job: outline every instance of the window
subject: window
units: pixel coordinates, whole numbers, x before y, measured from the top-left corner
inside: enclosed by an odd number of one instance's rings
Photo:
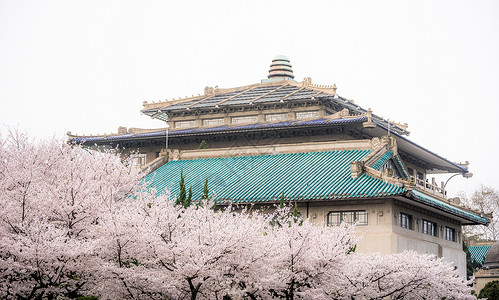
[[[437,224],[433,222],[429,221],[423,219],[421,223],[422,224],[421,231],[426,234],[434,236],[437,236]]]
[[[447,240],[455,242],[456,241],[456,237],[455,230],[456,229],[452,228],[446,226],[445,229],[444,234],[444,238]]]
[[[334,226],[338,225],[343,222],[345,222],[349,224],[353,224],[355,223],[358,225],[368,225],[368,215],[366,211],[342,211],[338,212],[329,212],[328,215],[327,220],[328,226]]]
[[[386,169],[391,169],[393,172],[393,177],[398,178],[400,178],[401,177],[397,169],[391,160],[389,160],[383,164],[379,169],[379,171],[384,171]]]
[[[144,153],[136,153],[130,155],[130,159],[132,163],[134,166],[138,166],[140,167],[146,165],[146,154]]]
[[[248,116],[232,117],[232,123],[235,124],[247,123],[256,122],[257,120],[257,116],[255,115],[251,116]]]
[[[402,213],[400,213],[399,216],[399,226],[404,228],[411,229],[412,229],[412,216],[408,214]]]
[[[269,114],[265,115],[265,120],[268,121],[280,121],[287,120],[288,118],[288,114],[286,113],[278,113],[274,114]]]
[[[190,120],[186,121],[175,121],[174,123],[174,127],[177,128],[187,128],[194,127],[196,126],[195,121],[196,120]]]
[[[408,172],[409,176],[414,176],[414,170],[412,168],[408,168]]]
[[[223,125],[224,123],[224,119],[222,118],[214,118],[212,119],[204,119],[202,122],[203,126],[208,126]]]
[[[318,111],[308,111],[304,112],[296,112],[296,119],[305,119],[309,118],[318,117],[319,113]]]

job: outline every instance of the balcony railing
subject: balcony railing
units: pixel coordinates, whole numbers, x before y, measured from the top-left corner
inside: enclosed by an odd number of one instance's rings
[[[429,194],[444,198],[445,200],[447,197],[447,192],[443,187],[443,182],[441,186],[437,185],[434,178],[432,178],[432,182],[431,182],[416,178],[415,180],[416,186],[419,189]]]

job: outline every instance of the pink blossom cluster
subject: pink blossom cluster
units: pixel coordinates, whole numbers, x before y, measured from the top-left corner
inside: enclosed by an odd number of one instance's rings
[[[345,225],[334,227],[317,226],[292,214],[289,207],[276,207],[269,213],[246,207],[231,206],[215,208],[211,200],[194,201],[190,206],[175,205],[175,201],[137,184],[141,176],[137,170],[111,151],[98,152],[55,141],[31,142],[26,135],[14,132],[6,140],[0,140],[0,299],[15,299],[74,298],[80,296],[94,296],[104,299],[370,299],[475,299],[466,283],[457,274],[452,265],[430,256],[410,252],[385,256],[354,253],[357,240],[353,226]]]

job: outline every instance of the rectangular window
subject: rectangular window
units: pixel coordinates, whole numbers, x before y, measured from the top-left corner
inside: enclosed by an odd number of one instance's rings
[[[345,222],[349,224],[353,224],[355,223],[358,225],[368,225],[368,215],[366,211],[342,211],[338,212],[329,212],[327,218],[328,227],[329,226],[334,226],[338,225],[343,222]]]
[[[231,122],[231,123],[236,124],[248,123],[252,123],[257,121],[257,116],[255,115],[251,115],[253,116],[248,116],[232,117]]]
[[[455,230],[456,229],[445,226],[444,238],[447,240],[455,242],[456,240],[456,235]]]
[[[429,221],[423,219],[421,223],[422,224],[421,231],[426,234],[434,236],[437,236],[437,224],[433,222]]]
[[[412,216],[408,214],[402,213],[400,213],[399,216],[399,226],[404,228],[411,229],[412,229]]]
[[[202,123],[204,127],[205,126],[209,126],[222,125],[224,124],[224,118],[214,118],[212,119],[203,119]]]
[[[296,112],[296,119],[305,119],[317,117],[319,116],[319,111],[307,111],[305,112]]]
[[[130,155],[130,159],[133,165],[139,167],[147,165],[146,164],[146,154],[144,153],[136,153]]]
[[[265,120],[270,122],[273,121],[283,121],[288,119],[288,114],[286,113],[278,113],[274,114],[269,114],[265,115]]]
[[[174,127],[177,128],[188,128],[195,127],[196,125],[195,120],[189,120],[187,121],[175,121],[174,123]]]

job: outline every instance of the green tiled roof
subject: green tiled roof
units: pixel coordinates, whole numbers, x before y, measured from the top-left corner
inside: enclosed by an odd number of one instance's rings
[[[464,218],[471,221],[484,225],[488,224],[490,222],[488,219],[463,210],[445,203],[431,197],[420,192],[416,190],[412,190],[411,194],[413,199],[423,203],[437,208],[450,213]]]
[[[377,170],[379,170],[393,155],[394,154],[392,150],[389,150],[371,166],[373,168]]]
[[[364,174],[357,178],[351,178],[350,165],[351,161],[360,161],[369,154],[372,150],[339,150],[333,151],[268,155],[201,159],[176,161],[170,161],[144,178],[160,193],[164,193],[167,188],[173,197],[178,196],[181,169],[185,178],[186,188],[192,187],[193,193],[193,199],[200,199],[205,179],[208,178],[208,184],[210,192],[219,201],[252,202],[278,201],[283,191],[287,200],[339,199],[377,197],[404,194],[407,190],[368,175]]]
[[[468,249],[471,255],[471,258],[482,264],[484,264],[483,263],[488,252],[491,247],[491,245],[487,246],[469,246]]]
[[[406,172],[400,159],[398,155],[396,155],[395,157],[394,155],[394,160],[397,170],[401,173],[404,178],[408,179],[409,177],[408,173]]]

